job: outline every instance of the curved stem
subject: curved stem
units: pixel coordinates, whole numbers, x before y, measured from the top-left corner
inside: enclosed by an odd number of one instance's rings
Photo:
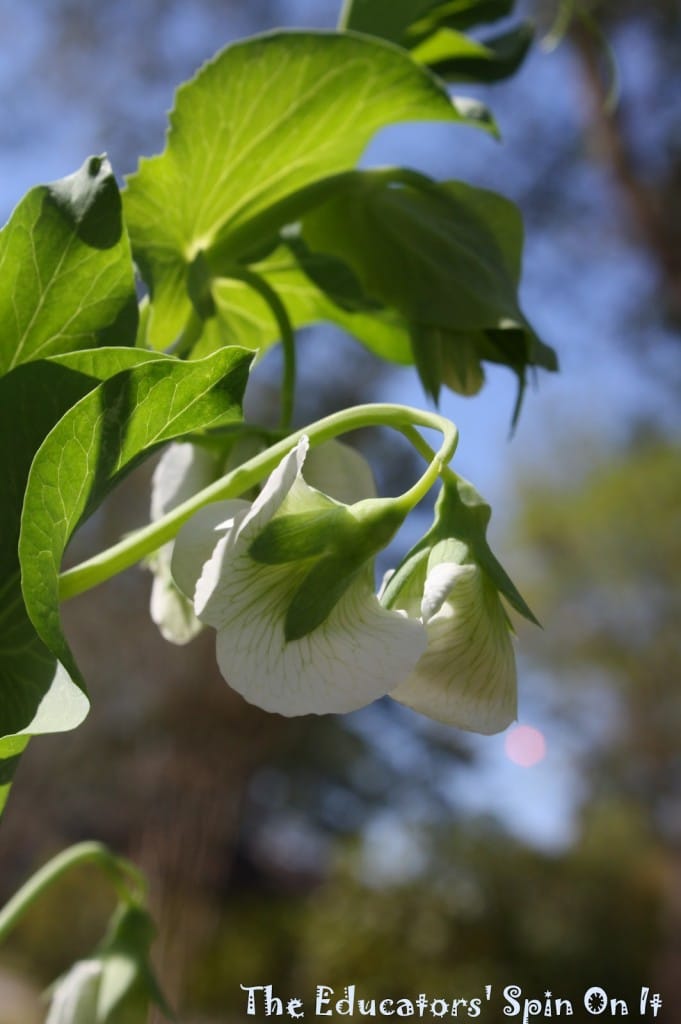
[[[401,432],[411,442],[413,446],[425,460],[432,463],[439,456],[412,425],[408,425],[403,428]],[[450,483],[454,484],[458,481],[459,477],[451,468],[448,464],[449,459],[445,459],[439,474],[441,478],[448,479]]]
[[[145,880],[139,871],[129,862],[116,856],[103,844],[96,842],[84,842],[71,847],[57,855],[34,874],[10,899],[0,911],[0,941],[4,939],[15,926],[23,915],[42,894],[63,875],[73,868],[86,863],[93,863],[102,868],[109,874],[119,897],[127,902],[140,902],[146,888]]]
[[[225,276],[236,280],[240,280],[260,295],[269,307],[275,319],[280,333],[283,351],[284,365],[281,398],[280,425],[282,429],[289,430],[292,422],[296,379],[296,354],[294,333],[285,307],[277,292],[263,276],[248,268],[240,267],[230,267]]]
[[[416,426],[435,429],[443,434],[443,442],[437,454],[428,448],[432,460],[426,472],[414,486],[397,499],[408,510],[422,498],[450,459],[458,441],[458,432],[453,423],[441,415],[404,406],[387,404],[368,404],[337,412],[291,434],[168,512],[166,515],[124,539],[104,552],[61,574],[60,579],[60,599],[65,600],[88,590],[138,562],[175,537],[182,525],[199,509],[214,501],[236,497],[253,487],[276,467],[284,456],[307,434],[312,444],[319,444],[338,435],[369,426],[389,426],[403,433]],[[424,443],[417,432],[417,448],[422,452]]]
[[[407,425],[400,430],[429,464],[426,470],[418,481],[409,489],[397,498],[393,500],[408,512],[426,495],[438,478],[446,472],[451,473],[448,464],[454,453],[458,442],[458,431],[456,427],[451,421],[445,420],[446,427],[442,430],[443,434],[443,442],[436,453],[432,449],[413,426]]]

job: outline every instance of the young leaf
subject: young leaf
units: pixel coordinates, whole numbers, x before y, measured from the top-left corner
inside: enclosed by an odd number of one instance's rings
[[[341,18],[341,26],[345,29],[364,33],[389,40],[403,46],[408,27],[419,19],[429,14],[433,8],[439,6],[438,0],[346,0]]]
[[[129,180],[123,202],[136,258],[153,296],[147,335],[153,348],[165,348],[181,333],[191,309],[186,284],[187,269],[198,253],[218,243],[233,262],[248,255],[262,243],[262,214],[275,206],[270,234],[296,219],[282,202],[328,177],[352,169],[374,132],[389,123],[423,119],[490,124],[488,116],[480,104],[459,109],[433,74],[415,64],[405,52],[378,40],[346,34],[279,32],[228,47],[178,91],[165,152],[143,162]],[[259,216],[259,234],[249,235],[249,224]]]
[[[484,358],[510,365],[522,381],[527,364],[546,365],[550,349],[534,346],[534,335],[518,306],[517,289],[522,241],[522,225],[516,208],[502,197],[455,182],[436,184],[428,180],[397,186],[381,172],[366,172],[355,176],[334,199],[310,213],[303,221],[303,236],[312,250],[327,252],[347,263],[357,276],[366,294],[399,313],[410,325],[414,361],[427,392],[436,398],[442,381],[465,393],[475,392],[482,382],[480,362]]]
[[[19,364],[58,353],[104,345],[134,345],[136,332],[137,307],[129,242],[122,221],[121,200],[110,165],[104,157],[91,157],[77,173],[56,182],[32,189],[20,203],[0,235],[0,321],[3,327],[0,339],[0,375]]]
[[[79,672],[61,630],[59,611],[59,571],[64,550],[76,526],[96,509],[108,492],[126,473],[163,443],[193,431],[238,422],[241,418],[241,404],[252,354],[242,349],[229,348],[201,361],[184,362],[168,357],[153,360],[108,379],[68,411],[43,442],[33,462],[26,489],[19,546],[24,598],[33,626],[53,656],[60,660],[72,678],[82,685]]]
[[[423,17],[412,23],[409,35],[429,34],[441,27],[448,27],[458,31],[464,31],[472,27],[497,21],[512,15],[516,0],[436,0],[429,5],[430,9]],[[365,0],[370,3],[374,0]]]
[[[439,29],[411,50],[414,59],[426,65],[447,81],[496,82],[513,74],[522,63],[532,42],[534,33],[530,23],[524,21],[510,30],[480,42],[452,29],[446,28]]]
[[[450,28],[459,32],[475,26],[495,21],[511,15],[515,0],[346,0],[342,17],[342,27],[387,39],[408,48],[425,39],[441,28]]]

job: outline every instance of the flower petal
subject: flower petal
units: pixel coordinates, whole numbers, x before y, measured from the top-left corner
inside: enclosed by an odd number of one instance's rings
[[[364,499],[377,497],[376,486],[371,469],[365,458],[355,448],[335,440],[331,440],[318,446],[311,448],[305,461],[303,476],[308,484],[339,502],[349,505]]]
[[[225,680],[249,701],[267,710],[290,716],[312,713],[345,712],[364,706],[391,690],[397,680],[415,665],[426,644],[425,630],[418,622],[382,608],[374,594],[370,565],[350,585],[320,627],[287,644],[284,633],[285,613],[307,567],[260,565],[222,538],[197,585],[197,611],[202,620],[218,628],[217,660]]]
[[[251,537],[257,532],[271,519],[286,497],[300,475],[305,458],[309,448],[309,439],[304,434],[295,446],[284,458],[270,475],[259,495],[253,503],[249,512],[240,523],[238,536]]]
[[[150,615],[164,639],[181,646],[191,641],[203,627],[195,614],[190,600],[178,588],[171,573],[171,561],[173,553],[172,541],[155,553],[153,564],[154,575],[150,603]]]
[[[392,691],[391,697],[419,712],[442,722],[485,734],[500,732],[515,719],[517,714],[517,686],[515,660],[508,623],[495,587],[476,565],[460,566],[449,595],[427,622],[428,646],[409,678]],[[447,580],[452,580],[451,570],[443,571],[431,579],[435,570],[430,571],[423,602],[430,608],[435,608]]]
[[[216,475],[216,461],[214,455],[204,448],[191,443],[172,443],[164,452],[156,467],[152,478],[151,519],[156,520],[212,482]]]
[[[183,525],[175,539],[170,569],[174,580],[182,593],[192,599],[204,565],[210,557],[222,535],[238,527],[250,510],[251,504],[240,499],[229,499],[212,503],[201,508]]]
[[[217,472],[215,455],[192,443],[174,443],[167,448],[158,463],[152,479],[151,514],[152,521],[157,520],[179,504],[212,482]],[[159,549],[147,562],[154,574],[150,604],[150,616],[165,639],[180,645],[188,643],[203,628],[187,598],[177,587],[171,571],[174,541],[170,541]]]
[[[422,621],[426,624],[439,610],[459,579],[463,576],[469,575],[474,566],[443,562],[435,565],[428,573],[425,584],[421,605],[421,613]]]
[[[98,1019],[97,1010],[98,995],[102,976],[103,966],[100,960],[90,959],[76,962],[73,966],[54,986],[52,999],[45,1024],[92,1024]]]

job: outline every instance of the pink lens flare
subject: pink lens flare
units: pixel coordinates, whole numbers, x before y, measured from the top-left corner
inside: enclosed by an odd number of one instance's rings
[[[505,752],[510,761],[522,767],[532,767],[544,759],[547,749],[545,737],[538,729],[525,725],[517,725],[506,734],[505,741]]]

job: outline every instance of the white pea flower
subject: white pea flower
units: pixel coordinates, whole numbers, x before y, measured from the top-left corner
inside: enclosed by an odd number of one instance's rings
[[[150,1005],[157,1005],[168,1015],[170,1011],[155,979],[149,959],[149,948],[154,936],[154,929],[148,914],[142,907],[131,905],[120,905],[113,914],[107,934],[95,955],[75,963],[51,988],[51,1001],[45,1024],[131,1024],[147,1020]]]
[[[238,439],[230,451],[227,460],[196,444],[185,442],[170,444],[161,457],[152,477],[151,520],[155,521],[227,472],[262,450],[262,444],[256,437],[248,436]],[[333,439],[309,452],[305,467],[305,478],[309,483],[337,500],[348,504],[361,499],[375,496],[375,486],[370,467],[364,458],[352,448]],[[147,562],[154,575],[150,604],[150,615],[165,639],[180,646],[189,643],[203,628],[203,623],[196,617],[190,597],[178,587],[170,570],[175,541],[170,541],[161,547]],[[200,519],[213,527],[229,516],[230,505],[216,503],[208,507],[213,511],[199,513]],[[206,561],[218,537],[211,537],[212,545],[207,540],[194,555]]]
[[[413,669],[426,646],[426,634],[421,624],[382,606],[374,593],[373,556],[387,541],[399,524],[389,501],[362,501],[348,508],[306,484],[301,472],[309,446],[304,437],[276,468],[253,503],[234,501],[208,506],[184,525],[176,540],[172,572],[182,591],[193,595],[197,617],[217,630],[217,661],[227,682],[251,702],[267,710],[287,715],[352,711],[386,694]]]
[[[478,733],[491,734],[504,730],[517,716],[517,676],[509,622],[495,585],[478,564],[458,560],[467,550],[456,540],[444,540],[435,544],[426,559],[422,559],[391,604],[420,619],[426,628],[428,645],[411,674],[390,693],[392,698],[433,719]]]
[[[77,962],[54,986],[52,998],[45,1024],[93,1024],[97,1019],[97,1005],[103,969],[102,961],[95,959],[90,959]]]

